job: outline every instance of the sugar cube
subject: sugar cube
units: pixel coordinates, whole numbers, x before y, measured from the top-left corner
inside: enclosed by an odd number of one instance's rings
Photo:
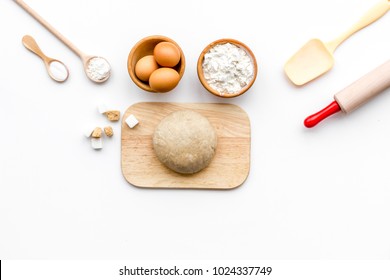
[[[104,132],[106,136],[111,137],[113,136],[114,132],[113,133],[113,128],[110,126],[106,126],[108,127],[104,127]]]
[[[87,129],[84,129],[84,136],[87,138],[91,137],[92,134],[94,129],[89,128],[85,128]]]
[[[111,111],[106,111],[104,114],[106,115],[109,121],[118,121],[120,118],[120,111],[116,110],[109,110]]]
[[[91,138],[91,145],[93,149],[98,150],[102,149],[103,147],[103,145],[102,138]]]
[[[134,128],[139,122],[134,115],[131,114],[129,117],[127,117],[125,121],[127,125],[131,128]]]
[[[100,127],[96,127],[93,131],[91,137],[94,138],[101,138],[102,134],[102,129]]]
[[[98,106],[98,110],[100,114],[103,114],[107,112],[108,110],[106,105],[105,104],[101,104]]]

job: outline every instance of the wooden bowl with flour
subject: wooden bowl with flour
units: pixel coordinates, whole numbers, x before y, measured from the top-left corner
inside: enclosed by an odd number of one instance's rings
[[[234,39],[219,39],[206,46],[200,55],[197,64],[197,71],[199,80],[206,90],[216,96],[224,98],[231,98],[239,96],[243,94],[250,89],[256,80],[258,68],[255,56],[248,46],[241,42]]]

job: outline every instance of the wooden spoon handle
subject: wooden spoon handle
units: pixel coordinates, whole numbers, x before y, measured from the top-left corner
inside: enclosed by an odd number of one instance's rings
[[[326,44],[326,45],[330,52],[334,52],[338,46],[352,35],[358,31],[364,28],[372,23],[376,21],[384,15],[390,10],[390,0],[382,0],[375,5],[363,15],[361,19],[356,23],[348,30],[334,40]]]
[[[36,41],[31,36],[27,35],[26,35],[22,38],[22,42],[25,47],[29,50],[37,55],[45,61],[45,62],[49,60],[50,58],[47,57],[42,51],[39,47]]]
[[[54,35],[67,46],[77,55],[83,59],[85,57],[84,53],[79,50],[73,43],[66,38],[58,31],[30,7],[23,1],[21,0],[13,0],[21,7],[33,17],[42,25],[49,31]]]
[[[337,102],[344,113],[349,113],[356,109],[375,96],[390,87],[390,60],[378,67],[344,89],[336,94],[334,98]]]

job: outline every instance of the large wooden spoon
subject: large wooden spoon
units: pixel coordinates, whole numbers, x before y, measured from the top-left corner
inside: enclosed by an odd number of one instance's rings
[[[348,30],[332,41],[325,43],[318,39],[313,39],[309,41],[295,54],[289,59],[285,65],[284,69],[287,76],[294,84],[299,86],[305,84],[327,72],[333,67],[334,61],[333,54],[337,47],[348,38],[355,33],[379,19],[390,10],[390,0],[382,0],[373,7],[354,25]]]
[[[66,38],[51,25],[38,14],[23,1],[21,0],[14,0],[17,4],[25,10],[49,31],[54,35],[76,54],[80,57],[83,63],[84,70],[88,78],[94,82],[99,83],[105,82],[109,78],[111,74],[111,67],[107,60],[101,57],[88,55],[84,53],[80,50],[70,41]]]

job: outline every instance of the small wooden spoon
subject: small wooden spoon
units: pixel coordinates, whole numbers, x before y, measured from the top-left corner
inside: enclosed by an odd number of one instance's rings
[[[286,62],[284,69],[287,76],[294,84],[299,86],[305,84],[327,72],[333,67],[334,61],[333,54],[338,46],[352,35],[358,31],[369,25],[377,20],[387,13],[390,9],[390,0],[382,0],[374,6],[354,25],[347,31],[342,34],[331,42],[325,43],[318,39],[313,39],[309,41],[294,55]]]
[[[39,47],[35,40],[31,36],[27,35],[26,35],[22,38],[22,42],[25,47],[32,52],[41,58],[44,62],[46,68],[49,75],[54,81],[59,82],[64,82],[68,79],[69,75],[69,71],[65,64],[62,62],[56,59],[54,59],[45,55]]]
[[[111,74],[111,67],[107,60],[101,57],[97,56],[86,55],[81,51],[71,42],[66,38],[45,20],[31,8],[22,0],[13,0],[34,18],[49,31],[54,35],[76,54],[80,57],[83,63],[84,70],[88,78],[94,82],[99,83],[105,82],[109,78]]]

